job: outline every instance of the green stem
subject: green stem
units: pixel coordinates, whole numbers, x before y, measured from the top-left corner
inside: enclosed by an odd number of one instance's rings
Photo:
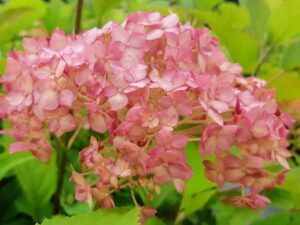
[[[132,199],[136,207],[137,206],[138,208],[139,205],[136,199],[135,194],[133,188],[130,187],[130,191]]]
[[[257,76],[258,75],[260,71],[262,66],[269,57],[276,45],[276,42],[273,42],[262,56],[261,56],[259,61],[256,67],[254,72],[254,76]]]
[[[282,70],[277,74],[270,80],[266,83],[266,87],[270,86],[273,82],[277,81],[283,74],[284,76],[284,72],[286,71]]]
[[[285,28],[275,37],[273,42],[270,45],[264,54],[262,54],[258,63],[254,71],[254,76],[258,76],[258,75],[260,71],[262,66],[269,57],[272,52],[275,48],[278,43],[279,41],[280,43],[280,38],[284,35],[289,28],[292,23],[293,25],[293,21],[291,21],[291,22],[287,24]],[[300,14],[296,15],[299,16],[300,16]]]
[[[57,156],[58,172],[58,176],[56,189],[54,197],[54,201],[53,212],[54,214],[58,214],[60,210],[60,198],[63,186],[65,171],[66,173],[67,154],[67,150],[60,138],[56,137],[55,138],[59,146],[59,148],[57,152]]]
[[[54,203],[53,212],[54,214],[58,214],[60,210],[60,196],[62,191],[65,172],[66,172],[67,155],[67,151],[69,147],[71,147],[73,143],[81,128],[76,131],[74,136],[71,139],[68,144],[68,148],[65,145],[61,140],[61,139],[55,136],[54,136],[60,149],[57,151],[58,173],[58,177],[55,195],[54,198]],[[81,21],[83,5],[83,0],[78,0],[77,3],[76,16],[75,20],[74,33],[76,34],[80,33],[81,27]]]

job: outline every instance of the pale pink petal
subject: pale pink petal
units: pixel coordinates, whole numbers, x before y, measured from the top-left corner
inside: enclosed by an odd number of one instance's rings
[[[54,90],[48,89],[50,90],[47,90],[42,93],[40,98],[39,101],[40,106],[45,110],[53,110],[57,108],[58,106],[58,94]]]
[[[46,66],[41,68],[40,68],[36,70],[34,70],[33,74],[34,74],[36,78],[40,79],[44,79],[50,76],[52,72],[50,67]]]
[[[267,125],[263,122],[258,122],[256,123],[255,123],[251,130],[253,135],[257,138],[261,138],[269,134],[270,131],[269,130]]]
[[[228,111],[229,107],[227,104],[227,103],[221,101],[213,100],[211,102],[211,106],[219,113],[223,113],[227,111]]]
[[[146,77],[147,71],[147,66],[142,64],[138,64],[140,65],[137,65],[131,68],[130,71],[131,75],[134,77],[134,81],[138,81],[144,79]]]
[[[75,71],[74,71],[72,75],[74,76],[75,83],[79,86],[80,86],[86,83],[87,82],[92,79],[92,75],[88,68],[87,67],[83,67],[79,69]]]
[[[50,40],[50,44],[51,48],[58,49],[60,49],[66,46],[67,42],[67,39],[65,35],[62,30],[56,29],[52,35]]]
[[[179,22],[179,19],[177,15],[176,14],[172,14],[168,16],[163,18],[162,21],[162,23],[163,27],[168,28],[176,26]]]
[[[96,131],[100,133],[104,133],[107,129],[108,128],[107,123],[103,114],[99,112],[95,113],[90,113],[88,117],[88,121],[92,129],[92,130]]]
[[[146,40],[153,41],[151,40],[155,40],[163,36],[164,32],[164,31],[160,29],[156,29],[151,31],[147,34],[146,39]]]
[[[19,92],[12,92],[7,95],[5,97],[9,104],[13,106],[17,106],[21,104],[23,102],[24,98],[24,94]]]
[[[173,179],[173,183],[175,188],[177,192],[181,193],[185,190],[184,189],[186,182],[184,180],[178,179]]]
[[[179,134],[175,134],[173,137],[173,140],[172,145],[174,148],[183,149],[186,145],[188,141],[188,137],[184,135]]]
[[[214,110],[210,109],[208,109],[207,112],[210,118],[215,121],[218,125],[223,126],[224,122],[223,119],[220,114],[216,113]]]
[[[112,110],[116,111],[121,109],[125,107],[127,105],[128,101],[128,99],[126,95],[122,94],[117,94],[113,96],[108,99],[109,105],[110,103],[111,110]]]
[[[289,169],[290,169],[290,167],[287,160],[285,160],[287,159],[277,154],[276,155],[276,159],[284,168]]]
[[[54,120],[50,120],[48,124],[48,128],[50,132],[55,132],[60,128],[59,121],[58,119],[52,119]]]
[[[66,65],[65,61],[61,60],[60,60],[56,69],[55,75],[56,77],[60,77],[63,73]]]
[[[76,123],[75,119],[72,115],[68,114],[64,116],[59,119],[60,130],[63,130],[61,131],[66,132],[71,131],[75,129],[77,124]]]
[[[112,39],[115,41],[119,41],[123,43],[126,43],[128,39],[128,34],[126,30],[122,27],[120,25],[114,24],[114,26],[112,28]]]
[[[101,31],[99,29],[95,28],[92,29],[87,31],[84,35],[85,41],[89,44],[91,44],[96,41],[97,37],[100,35]]]
[[[59,104],[64,106],[71,107],[75,99],[75,95],[72,93],[74,92],[69,89],[66,89],[62,90],[59,94]]]

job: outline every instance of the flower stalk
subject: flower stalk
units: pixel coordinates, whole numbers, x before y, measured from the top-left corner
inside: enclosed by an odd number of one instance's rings
[[[59,137],[55,136],[55,139],[59,147],[59,148],[57,151],[57,159],[58,171],[58,175],[56,189],[54,196],[54,200],[53,211],[54,214],[59,214],[60,210],[60,201],[61,193],[63,188],[65,172],[66,172],[67,156],[67,149],[62,141]]]
[[[75,23],[74,32],[75,34],[79,34],[81,30],[81,22],[82,14],[83,4],[84,0],[78,0],[77,3],[76,14]]]

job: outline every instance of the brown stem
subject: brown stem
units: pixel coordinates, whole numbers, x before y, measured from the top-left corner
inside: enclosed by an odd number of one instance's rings
[[[81,29],[81,22],[82,12],[83,4],[83,0],[78,0],[77,3],[76,15],[75,26],[74,30],[75,34],[79,34]]]

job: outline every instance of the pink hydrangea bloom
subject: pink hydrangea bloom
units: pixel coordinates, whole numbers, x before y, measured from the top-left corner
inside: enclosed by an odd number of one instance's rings
[[[289,170],[287,144],[288,127],[293,124],[293,120],[285,113],[280,113],[274,97],[276,91],[264,89],[264,82],[256,78],[242,78],[242,66],[229,62],[219,45],[218,39],[212,36],[207,28],[196,29],[188,24],[180,25],[178,15],[172,14],[165,17],[156,12],[138,12],[129,15],[126,21],[121,24],[110,22],[101,29],[94,28],[78,35],[68,35],[58,29],[48,38],[33,38],[24,40],[24,50],[10,52],[4,74],[0,79],[5,93],[0,95],[0,117],[10,121],[12,128],[0,132],[13,136],[17,141],[10,146],[10,152],[29,150],[42,161],[48,161],[51,156],[51,146],[48,141],[50,136],[59,137],[79,129],[90,129],[99,133],[109,133],[107,140],[98,140],[92,136],[90,140],[90,145],[85,147],[79,155],[83,173],[73,172],[71,179],[76,185],[76,199],[87,202],[91,206],[93,196],[100,206],[108,208],[116,207],[111,194],[125,188],[133,188],[139,186],[150,192],[159,192],[161,185],[172,181],[177,191],[183,191],[185,182],[192,176],[192,171],[186,161],[184,149],[190,138],[199,140],[199,149],[203,159],[206,177],[222,187],[228,182],[237,184],[250,190],[250,194],[246,196],[236,196],[225,200],[237,206],[257,208],[265,206],[268,200],[258,194],[265,188],[271,188],[283,182],[285,173]],[[283,169],[279,174],[269,173],[267,166],[268,162],[281,165]],[[233,155],[230,151],[232,147],[237,148],[241,156]],[[98,179],[92,183],[85,178],[91,174]],[[144,217],[155,212],[145,208]]]

